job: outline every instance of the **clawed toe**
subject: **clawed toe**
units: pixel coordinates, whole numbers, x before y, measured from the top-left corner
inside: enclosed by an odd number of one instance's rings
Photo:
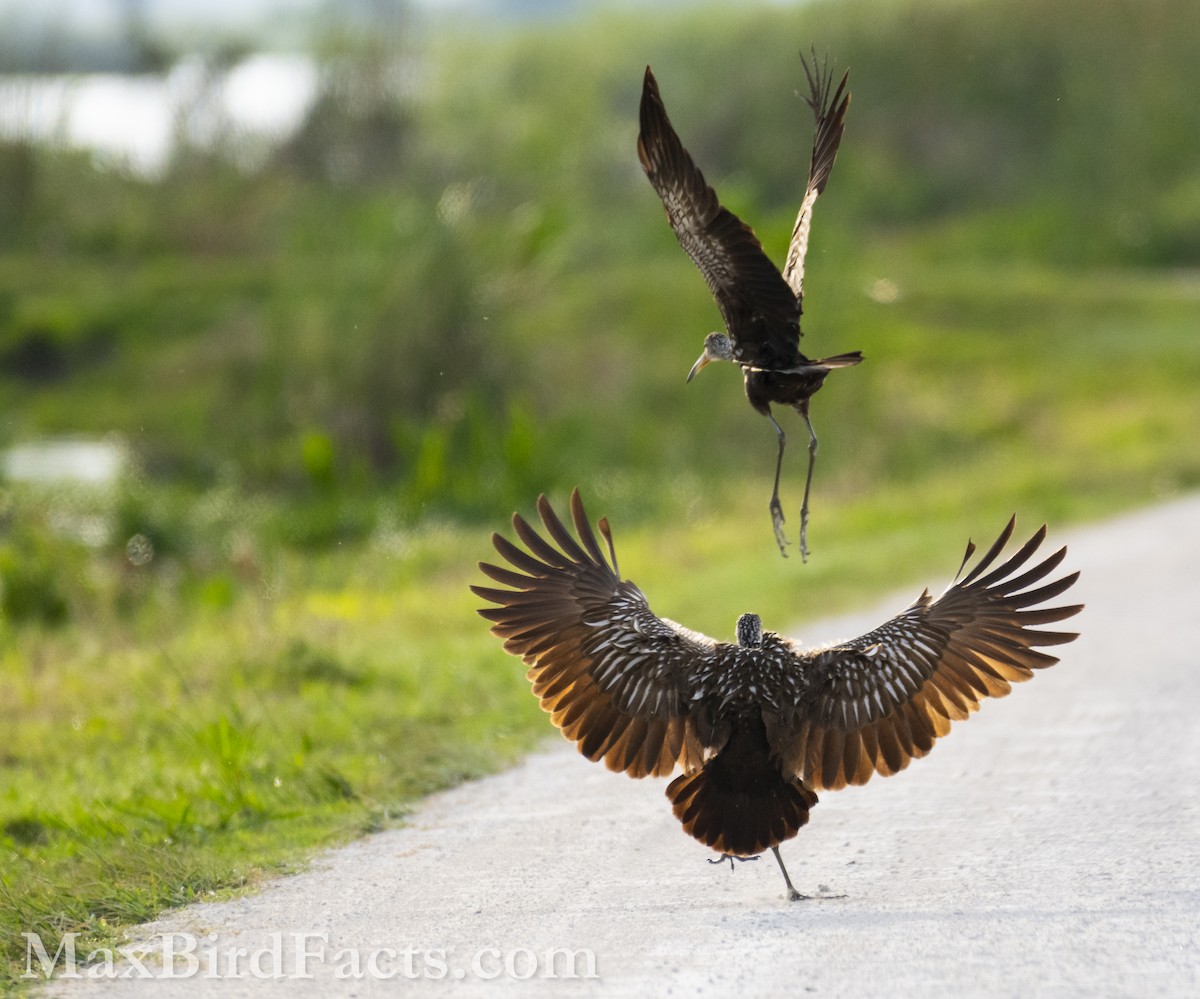
[[[813,900],[820,901],[844,899],[848,897],[846,894],[831,894],[824,892],[814,895],[807,895],[799,892],[793,888],[789,888],[787,897],[789,901],[808,901]]]
[[[751,862],[756,861],[760,858],[756,856],[743,857],[724,853],[714,858],[708,858],[708,863],[713,864],[718,864],[722,863],[726,860],[730,861],[731,872],[734,868],[734,862]]]
[[[787,558],[787,553],[786,548],[790,543],[784,533],[783,527],[785,520],[780,503],[776,500],[773,500],[770,506],[774,532],[776,541],[782,555]]]

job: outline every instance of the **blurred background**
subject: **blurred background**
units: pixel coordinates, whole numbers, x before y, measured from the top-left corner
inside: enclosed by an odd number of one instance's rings
[[[705,331],[720,324],[703,285],[673,242],[633,153],[640,68],[652,61],[679,129],[719,192],[781,257],[803,177],[809,136],[797,52],[811,44],[853,72],[854,103],[844,153],[815,229],[805,348],[814,355],[861,347],[874,363],[839,379],[817,411],[824,491],[855,492],[971,456],[1010,452],[1040,415],[1034,369],[1057,368],[1044,392],[1082,392],[1065,381],[1089,377],[1097,406],[1118,404],[1136,373],[1096,362],[1090,374],[1061,369],[1071,359],[1115,362],[1156,332],[1120,316],[1118,272],[1180,274],[1200,260],[1197,10],[1181,0],[1094,4],[857,2],[749,7],[580,4],[281,0],[218,4],[137,0],[2,1],[0,55],[0,440],[10,481],[67,473],[117,482],[119,525],[88,524],[89,540],[125,544],[134,533],[184,549],[190,541],[135,509],[160,489],[179,490],[178,504],[225,489],[224,514],[298,545],[368,538],[385,519],[411,525],[431,516],[492,522],[537,491],[596,480],[604,498],[635,517],[671,513],[686,495],[768,474],[772,440],[724,370],[685,390],[680,381]],[[1111,298],[1068,318],[1065,271],[1099,275]],[[997,408],[968,397],[995,392],[997,363],[1012,369],[1016,396]],[[966,359],[971,364],[953,391],[944,381]]]
[[[580,484],[593,514],[613,518],[623,569],[645,586],[658,611],[726,637],[738,612],[753,607],[781,627],[955,564],[968,533],[980,540],[1012,513],[1064,523],[1168,498],[1200,484],[1200,6],[1193,0],[849,0],[787,4],[584,3],[579,0],[0,0],[0,891],[12,904],[0,938],[15,948],[26,927],[97,933],[288,864],[314,845],[384,824],[416,794],[503,764],[545,731],[522,679],[475,616],[465,586],[510,512]],[[677,245],[636,157],[637,105],[644,65],[652,64],[676,128],[715,188],[781,262],[807,169],[811,126],[798,54],[811,50],[850,71],[853,99],[839,161],[815,213],[801,346],[811,356],[863,349],[867,363],[832,377],[812,406],[822,449],[815,473],[809,566],[776,555],[766,510],[776,442],[769,425],[746,405],[736,370],[715,365],[689,386],[683,379],[719,316],[698,273]],[[793,442],[782,492],[793,531],[803,484],[803,426],[781,414]]]

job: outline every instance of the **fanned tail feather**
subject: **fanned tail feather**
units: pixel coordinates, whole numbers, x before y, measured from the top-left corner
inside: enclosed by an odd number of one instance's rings
[[[698,771],[681,775],[671,782],[666,791],[675,814],[687,833],[719,853],[742,857],[757,855],[794,836],[808,821],[810,809],[817,803],[817,795],[796,778],[785,777],[769,753],[762,721],[738,729],[721,752]]]

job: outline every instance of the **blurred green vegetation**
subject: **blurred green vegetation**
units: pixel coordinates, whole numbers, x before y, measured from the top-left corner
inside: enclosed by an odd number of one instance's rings
[[[1027,2],[896,4],[859,2],[640,17],[624,14],[478,37],[438,36],[398,57],[412,79],[397,91],[379,43],[330,42],[328,79],[306,125],[264,171],[239,170],[237,156],[184,148],[160,184],[96,170],[89,157],[9,144],[0,150],[4,210],[0,260],[0,440],[63,432],[124,435],[150,477],[200,489],[224,482],[286,502],[372,496],[385,487],[407,516],[496,517],[539,488],[566,487],[605,468],[637,480],[630,514],[655,517],[671,507],[654,483],[688,474],[718,480],[741,477],[746,440],[765,436],[735,389],[679,382],[716,314],[702,283],[674,242],[633,153],[641,65],[654,64],[678,128],[722,195],[782,256],[807,158],[808,124],[797,53],[810,42],[851,68],[854,98],[845,145],[815,230],[805,346],[816,355],[861,347],[888,374],[897,327],[925,325],[906,273],[970,261],[1002,283],[1008,268],[1040,268],[1052,299],[1055,273],[1086,268],[1194,266],[1200,257],[1200,144],[1188,85],[1200,77],[1200,12],[1187,0],[1094,4]],[[823,436],[846,420],[845,387],[823,395],[815,416]],[[880,277],[900,283],[897,304],[877,309],[862,287]],[[989,316],[979,336],[1001,335],[1032,303]],[[906,467],[885,457],[882,468],[858,468],[863,487]],[[970,316],[952,317],[958,340],[971,338]],[[838,381],[866,383],[866,367]],[[936,445],[923,460],[946,460]]]
[[[510,511],[580,484],[592,515],[612,518],[623,571],[640,582],[658,611],[721,637],[751,607],[777,627],[839,610],[914,577],[935,586],[954,570],[968,534],[982,541],[1015,509],[1024,523],[1090,518],[1200,486],[1200,143],[1194,94],[1200,81],[1200,8],[1191,0],[1088,3],[858,1],[649,15],[602,13],[555,25],[411,39],[338,37],[324,41],[325,86],[302,130],[259,169],[245,170],[235,135],[213,150],[181,146],[164,178],[151,181],[100,168],[86,155],[4,141],[0,156],[0,447],[61,434],[117,440],[132,459],[121,481],[102,488],[0,487],[0,949],[16,962],[25,930],[118,936],[123,925],[300,862],[313,847],[386,824],[423,792],[506,764],[549,730],[514,663],[487,634],[465,585]],[[816,217],[808,267],[804,349],[815,355],[862,348],[868,362],[832,378],[812,408],[822,446],[814,483],[810,564],[777,558],[766,512],[775,440],[727,365],[682,382],[718,312],[670,231],[633,151],[642,68],[653,64],[677,129],[720,194],[782,259],[807,164],[809,128],[797,55],[811,45],[852,69],[853,102],[841,156]],[[784,507],[796,528],[804,449],[794,445],[785,468]]]

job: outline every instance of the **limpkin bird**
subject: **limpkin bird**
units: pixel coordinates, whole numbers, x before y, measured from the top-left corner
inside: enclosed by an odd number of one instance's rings
[[[801,511],[800,552],[806,562],[810,488],[818,443],[809,415],[809,402],[831,370],[860,364],[863,354],[857,351],[811,360],[799,350],[805,259],[814,204],[825,188],[842,137],[850,96],[846,91],[848,71],[834,91],[830,72],[802,60],[810,91],[806,99],[815,117],[813,148],[808,178],[782,274],[766,255],[752,230],[721,204],[673,129],[650,67],[646,69],[640,108],[639,156],[643,169],[662,201],[675,236],[701,272],[721,312],[727,331],[708,333],[702,353],[686,377],[689,382],[712,360],[733,361],[742,367],[746,395],[751,405],[771,421],[779,443],[770,511],[777,545],[786,558],[786,539],[779,487],[786,435],[770,408],[773,403],[792,406],[801,416],[809,433],[808,468]]]
[[[479,611],[509,652],[525,660],[533,691],[553,722],[584,756],[633,777],[668,776],[678,764],[683,770],[665,789],[683,829],[724,858],[750,858],[771,849],[780,866],[790,899],[801,898],[787,874],[778,846],[805,826],[819,790],[833,790],[903,770],[988,697],[999,697],[1057,659],[1034,648],[1070,642],[1077,634],[1039,628],[1077,614],[1082,605],[1045,606],[1075,583],[1078,572],[1049,580],[1067,549],[1034,558],[1046,535],[1045,526],[1004,562],[995,564],[1014,531],[1012,519],[983,557],[963,575],[975,549],[969,542],[955,581],[936,599],[926,590],[903,612],[861,637],[821,648],[803,649],[788,638],[763,630],[757,614],[737,618],[737,644],[719,642],[654,614],[637,585],[621,579],[607,520],[597,522],[608,552],[601,551],[576,489],[570,497],[573,537],[543,495],[537,505],[547,538],[514,513],[513,526],[526,551],[496,533],[491,541],[510,568],[480,562],[480,570],[505,588],[471,586],[475,594],[495,605]]]

